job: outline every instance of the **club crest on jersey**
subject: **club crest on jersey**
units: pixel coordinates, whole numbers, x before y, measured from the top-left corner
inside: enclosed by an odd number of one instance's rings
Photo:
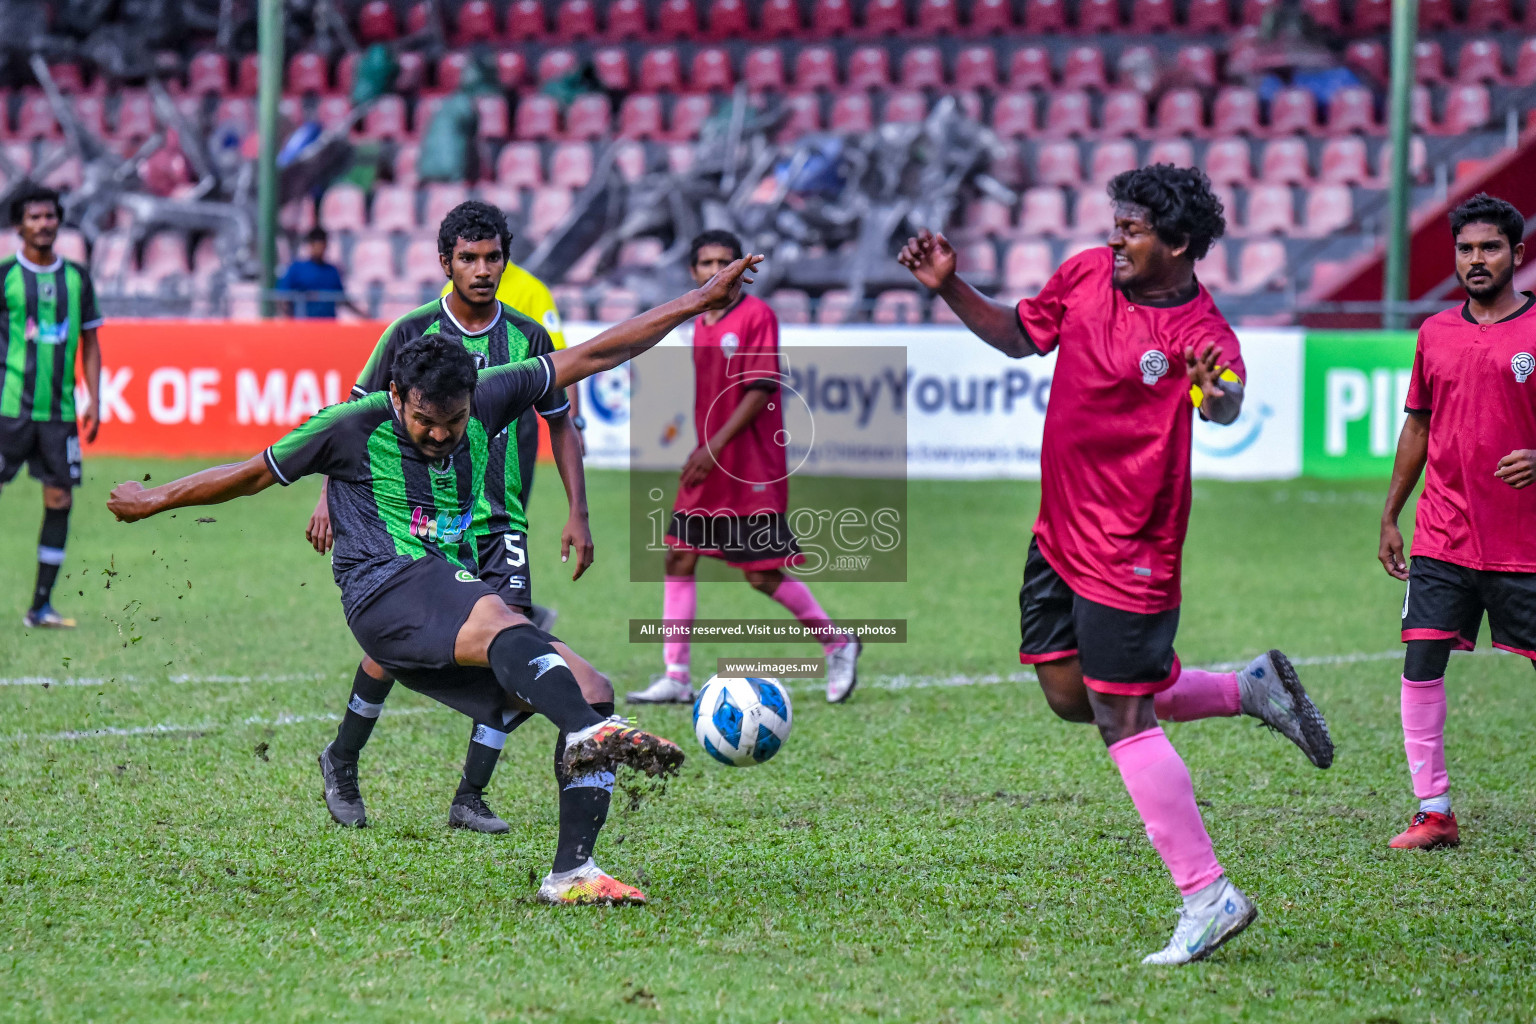
[[[733,332],[727,332],[720,338],[720,348],[727,359],[731,358],[739,347],[740,343],[738,335]]]
[[[413,513],[410,530],[412,536],[425,541],[443,544],[452,544],[459,541],[470,524],[471,516],[468,512],[454,517],[446,513],[439,513],[434,516],[417,507]]]
[[[453,455],[451,452],[448,456],[440,460],[433,460],[428,462],[428,468],[430,473],[438,475],[446,475],[453,472]]]
[[[1170,368],[1169,360],[1161,350],[1155,349],[1149,349],[1141,355],[1138,366],[1142,376],[1143,383],[1147,385],[1154,385],[1167,374]]]
[[[1536,369],[1536,358],[1530,353],[1522,351],[1514,355],[1511,360],[1511,368],[1515,376],[1517,383],[1525,383]]]

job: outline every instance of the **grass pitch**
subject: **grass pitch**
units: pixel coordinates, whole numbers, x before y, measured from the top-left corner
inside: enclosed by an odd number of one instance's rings
[[[620,793],[598,852],[601,865],[653,895],[649,908],[551,910],[531,902],[554,849],[553,727],[537,719],[514,734],[488,797],[514,830],[501,838],[448,832],[446,811],[467,739],[467,722],[398,687],[364,757],[362,783],[374,828],[344,833],[327,819],[314,757],[333,733],[356,659],[326,564],[301,537],[316,488],[305,485],[129,527],[111,522],[102,505],[112,481],[149,474],[161,481],[191,465],[94,460],[78,500],[58,607],[82,621],[70,635],[24,634],[18,622],[31,584],[38,489],[18,481],[0,499],[7,530],[0,545],[0,714],[0,975],[5,1019],[131,1020],[995,1021],[1511,1021],[1536,1017],[1532,669],[1514,656],[1458,656],[1451,662],[1448,749],[1463,846],[1425,855],[1386,849],[1413,809],[1398,727],[1397,613],[1403,590],[1374,564],[1380,484],[1198,485],[1186,566],[1181,656],[1192,665],[1241,660],[1271,645],[1289,651],[1332,724],[1339,757],[1326,773],[1248,719],[1168,726],[1190,767],[1219,856],[1261,909],[1257,924],[1208,962],[1181,969],[1144,970],[1137,960],[1167,940],[1178,899],[1093,731],[1055,721],[1016,661],[1016,592],[1038,491],[1022,483],[912,484],[909,583],[817,587],[833,615],[908,618],[909,643],[867,647],[855,700],[829,709],[814,688],[797,688],[795,735],[769,766],[731,771],[697,752],[665,792]],[[659,616],[660,586],[627,584],[625,481],[617,474],[589,473],[599,564],[578,584],[562,576],[556,542],[565,507],[555,474],[543,469],[532,507],[536,593],[563,613],[556,632],[612,675],[621,694],[658,670],[659,648],[625,643],[626,619]],[[783,613],[740,583],[701,587],[701,615],[773,617]],[[695,752],[685,709],[657,709],[642,720]],[[810,653],[800,648],[696,647],[696,670],[720,656]]]

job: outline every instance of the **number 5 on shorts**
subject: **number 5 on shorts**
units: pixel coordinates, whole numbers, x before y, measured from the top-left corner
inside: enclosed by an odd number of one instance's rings
[[[513,568],[522,568],[526,563],[526,554],[522,535],[509,533],[503,536],[504,543],[507,553],[507,565]]]

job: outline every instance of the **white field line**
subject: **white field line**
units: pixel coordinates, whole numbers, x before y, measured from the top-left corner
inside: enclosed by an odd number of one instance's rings
[[[1036,681],[1034,672],[1020,671],[1008,673],[974,676],[959,674],[946,676],[906,674],[875,677],[860,684],[869,689],[893,690],[980,686]],[[45,734],[17,733],[3,739],[9,743],[64,741],[128,736],[218,731],[230,727],[230,723],[207,723],[194,725],[158,724],[130,727],[104,727],[88,730],[74,730]],[[1343,665],[1398,660],[1404,655],[1402,649],[1391,651],[1298,657],[1290,659],[1294,665],[1304,667]],[[173,676],[168,680],[177,683],[265,682],[325,680],[325,674],[283,676]],[[326,721],[339,721],[341,716],[334,713],[302,714],[284,713],[272,718],[251,716],[236,724],[272,727]],[[387,715],[412,715],[446,712],[449,708],[439,707],[386,710]],[[792,692],[814,692],[824,687],[819,681],[807,680],[791,685]],[[1204,668],[1215,671],[1232,671],[1248,665],[1247,660],[1212,664]],[[44,685],[21,681],[40,677],[18,677],[14,679],[0,679],[0,685]],[[51,685],[99,685],[102,680],[66,682],[54,680]],[[1481,654],[1504,654],[1508,652],[1486,649],[1472,653]],[[117,677],[119,681],[138,681],[128,677]]]
[[[106,677],[63,677],[39,676],[0,677],[0,686],[81,687],[100,687],[113,684],[161,683],[184,684],[235,684],[322,681],[330,677],[322,673],[301,673],[303,674],[216,675],[178,674],[161,677],[141,677],[130,674]]]

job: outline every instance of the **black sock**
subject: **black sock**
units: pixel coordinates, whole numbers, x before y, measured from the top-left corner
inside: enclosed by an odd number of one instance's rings
[[[332,745],[333,754],[341,761],[356,761],[370,737],[385,700],[392,689],[393,680],[376,680],[365,671],[359,663],[347,709],[339,726],[336,739]]]
[[[488,647],[488,662],[499,683],[508,694],[550,720],[562,731],[577,731],[599,723],[603,720],[584,699],[578,683],[569,668],[540,632],[530,625],[523,624],[505,629],[494,638]]]
[[[597,837],[606,821],[611,801],[612,773],[600,773],[574,781],[588,784],[574,785],[563,773],[563,758],[566,734],[562,731],[557,738],[554,761],[557,782],[560,786],[559,803],[559,835],[553,871],[559,873],[572,870],[591,858]],[[614,705],[611,701],[591,705],[594,711],[605,718],[613,713]]]
[[[60,509],[46,508],[39,536],[37,577],[31,610],[36,612],[48,604],[59,572],[64,560],[70,508]]]
[[[503,730],[484,722],[476,722],[473,728],[461,778],[456,795],[461,796],[482,793],[489,783],[508,735],[524,719],[514,716]]]

